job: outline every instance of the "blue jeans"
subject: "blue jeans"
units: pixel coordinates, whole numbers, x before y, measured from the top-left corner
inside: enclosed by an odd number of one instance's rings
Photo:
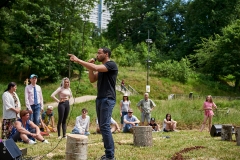
[[[116,100],[109,98],[97,98],[96,101],[96,109],[98,120],[99,125],[103,139],[105,151],[106,158],[110,159],[114,158],[114,143],[111,131],[111,127],[110,127],[112,112],[114,105],[115,107]]]
[[[130,130],[133,126],[130,124],[125,124],[124,129],[123,127],[123,132],[126,133],[126,132],[130,132]],[[137,122],[135,125],[136,126],[138,126]]]
[[[121,120],[121,124],[125,123],[124,122],[124,116],[128,114],[128,112],[122,112]]]
[[[35,105],[31,105],[31,108],[33,113],[31,115],[30,113],[30,118],[29,119],[35,123],[33,124],[37,124],[35,125],[39,126],[40,120],[41,105],[39,104]]]
[[[81,131],[77,128],[75,127],[74,127],[72,131],[72,134],[83,134],[79,132]],[[86,136],[90,135],[90,132],[85,131],[84,135]]]

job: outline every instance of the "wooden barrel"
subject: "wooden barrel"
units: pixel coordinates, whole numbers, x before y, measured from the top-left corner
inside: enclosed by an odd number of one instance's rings
[[[232,125],[227,124],[223,124],[222,126],[221,133],[221,140],[230,141],[232,140]]]
[[[65,160],[87,160],[87,151],[88,137],[84,135],[74,134],[71,134],[67,135],[66,154]]]
[[[234,126],[235,131],[235,135],[237,144],[237,146],[240,146],[240,126],[236,126],[235,128]]]
[[[152,127],[150,126],[135,126],[134,128],[133,126],[133,131],[134,145],[137,146],[152,146]]]

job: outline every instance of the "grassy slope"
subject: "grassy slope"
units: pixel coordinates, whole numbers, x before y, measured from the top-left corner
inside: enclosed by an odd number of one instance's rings
[[[202,98],[193,100],[183,99],[179,99],[168,101],[164,101],[170,93],[181,94],[187,94],[190,92],[204,96],[209,94],[221,96],[227,95],[227,96],[236,94],[233,92],[228,92],[218,89],[218,84],[211,83],[211,86],[206,85],[195,80],[190,80],[190,82],[184,85],[178,82],[175,82],[165,78],[160,78],[155,75],[150,74],[149,79],[149,83],[151,86],[150,98],[154,100],[157,106],[152,113],[152,116],[156,118],[158,123],[162,126],[162,120],[165,116],[166,113],[171,113],[174,119],[178,121],[178,128],[182,131],[178,133],[153,133],[153,147],[147,148],[133,147],[133,136],[129,134],[118,133],[113,135],[115,140],[116,156],[119,159],[149,159],[153,160],[158,159],[170,159],[175,153],[180,151],[185,148],[196,146],[203,146],[207,148],[196,150],[183,154],[185,157],[192,158],[201,157],[198,159],[207,159],[211,158],[220,159],[240,159],[238,152],[240,148],[235,145],[237,143],[220,141],[220,137],[212,138],[206,130],[202,133],[198,132],[204,115],[199,111],[205,98]],[[125,79],[126,84],[130,84],[141,94],[130,97],[135,116],[140,117],[140,113],[136,106],[137,102],[143,98],[143,93],[145,92],[146,78],[146,73],[139,67],[133,68],[120,68],[118,79]],[[19,147],[28,147],[28,155],[32,157],[43,155],[54,149],[48,156],[42,159],[56,159],[54,160],[64,159],[66,140],[58,141],[56,133],[51,136],[46,138],[52,143],[48,145],[39,143],[36,145],[32,146],[20,143],[17,143]],[[229,115],[220,114],[213,119],[213,123],[240,125],[240,119],[236,118],[240,113],[239,101],[229,101],[216,99],[215,101],[219,108],[228,107],[231,109]],[[91,101],[73,105],[71,114],[68,120],[68,132],[71,132],[72,126],[74,125],[75,117],[79,115],[83,106],[89,110],[89,115],[91,118],[91,133],[95,132],[95,119],[96,115],[95,110],[95,105],[94,101]],[[87,78],[87,74],[85,74],[80,81],[74,81],[70,84],[75,97],[85,95],[96,95],[96,83],[90,84]],[[103,146],[100,135],[95,135],[91,134],[89,137],[88,154],[88,159],[95,159],[101,156],[104,152]],[[41,84],[45,102],[50,102],[53,100],[50,97],[51,93],[59,86],[60,82],[53,84]],[[115,120],[120,121],[119,112],[119,103],[122,98],[122,93],[117,92],[117,100],[116,105],[113,111],[113,116]],[[24,108],[24,85],[18,85],[18,90],[17,92]],[[6,88],[6,84],[4,85],[0,85],[0,90],[4,90]],[[54,109],[56,121],[57,119],[57,108]],[[166,135],[170,136],[170,139],[164,139]],[[57,149],[53,148],[55,148],[58,143]]]

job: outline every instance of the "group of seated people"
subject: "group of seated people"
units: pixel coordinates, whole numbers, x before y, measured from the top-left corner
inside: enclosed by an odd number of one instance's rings
[[[138,118],[137,117],[133,115],[133,110],[131,109],[129,109],[127,115],[125,115],[123,119],[124,121],[123,127],[121,130],[117,122],[111,117],[111,132],[114,133],[115,133],[116,131],[121,132],[122,129],[123,134],[124,133],[130,132],[132,133],[133,132],[133,128],[134,126],[138,126],[140,122]],[[88,113],[87,109],[83,108],[82,111],[82,115],[78,116],[76,119],[75,125],[72,131],[72,134],[77,134],[86,135],[88,136],[90,134],[89,129],[90,121],[90,117],[87,115]],[[163,131],[168,132],[172,131],[176,131],[176,126],[177,122],[172,119],[170,114],[167,114],[166,117],[163,122]],[[161,131],[160,130],[160,126],[155,122],[155,118],[151,118],[149,123],[147,124],[152,127],[152,131],[155,132]],[[96,118],[96,133],[101,133],[100,128],[98,124],[98,120]]]
[[[51,132],[56,132],[57,130],[54,125],[54,119],[53,108],[52,106],[48,106],[46,111],[43,112],[41,117],[40,120],[40,126],[35,125],[32,121],[29,120],[29,112],[26,110],[22,110],[20,113],[20,119],[17,120],[15,124],[15,128],[13,128],[10,137],[15,141],[22,141],[29,144],[34,144],[36,143],[35,139],[44,143],[50,143],[42,137],[45,135],[42,133],[48,134]],[[138,126],[140,122],[138,118],[137,117],[133,115],[133,110],[129,108],[128,113],[128,114],[124,116],[124,122],[123,127],[121,130],[117,122],[112,118],[111,119],[111,132],[114,133],[117,131],[119,132],[122,130],[123,133],[131,132],[132,133],[133,132],[133,128],[134,126]],[[80,116],[76,117],[75,125],[72,131],[72,134],[79,134],[88,136],[90,134],[89,130],[90,122],[90,117],[86,114],[88,114],[88,110],[85,108],[82,109],[82,113]],[[170,114],[167,114],[165,120],[164,118],[163,127],[163,131],[167,132],[171,131],[175,131],[177,122],[172,119]],[[152,131],[156,131],[156,132],[160,131],[160,126],[155,122],[155,118],[151,118],[149,123],[148,125],[152,127]],[[101,133],[100,129],[98,125],[98,121],[96,118],[96,122],[97,126],[96,129],[96,133]]]
[[[40,118],[40,125],[38,126],[35,124],[29,119],[30,115],[29,111],[27,110],[21,110],[19,116],[20,114],[20,118],[16,120],[14,127],[12,128],[8,128],[11,130],[9,138],[12,138],[15,142],[20,141],[25,142],[23,143],[33,144],[37,143],[36,140],[37,140],[44,143],[49,143],[43,136],[47,134],[47,135],[51,132],[56,132],[57,130],[54,126],[54,119],[53,112],[53,108],[52,106],[48,106],[46,111],[43,112]]]

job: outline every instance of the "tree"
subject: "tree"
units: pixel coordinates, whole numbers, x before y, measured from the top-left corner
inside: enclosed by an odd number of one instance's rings
[[[196,50],[196,56],[198,60],[198,63],[205,73],[208,73],[217,76],[226,76],[230,75],[234,76],[235,82],[235,89],[237,89],[239,85],[240,77],[240,43],[240,20],[236,20],[236,21],[226,27],[222,30],[222,35],[215,35],[214,39],[210,38],[208,39],[204,39],[202,44],[199,45],[200,49]]]
[[[203,0],[205,1],[199,0],[195,0],[191,2],[190,3],[187,11],[185,23],[185,29],[186,33],[184,41],[182,43],[184,53],[181,55],[185,56],[184,55],[194,54],[193,50],[197,48],[196,44],[202,43],[201,42],[201,38],[208,38],[214,35],[215,34],[219,34],[220,36],[222,28],[226,26],[232,22],[233,21],[239,18],[240,14],[239,10],[240,6],[240,1],[238,0]]]
[[[20,80],[31,73],[36,73],[41,77],[53,77],[58,78],[59,75],[66,75],[68,67],[68,58],[66,55],[69,51],[83,58],[87,57],[86,51],[85,54],[83,48],[85,41],[85,37],[89,37],[92,27],[88,22],[84,22],[84,18],[90,11],[94,4],[95,0],[76,0],[72,1],[66,0],[67,1],[54,0],[50,1],[46,0],[35,0],[37,1],[22,0],[18,1],[10,1],[12,2],[10,6],[1,8],[0,13],[1,18],[0,21],[1,27],[0,36],[0,45],[4,48],[1,52],[9,57],[8,60],[4,59],[2,63],[9,65],[13,68],[14,75],[19,77]],[[83,26],[87,26],[83,30]],[[75,38],[78,34],[79,38]],[[70,40],[74,38],[74,41]]]

